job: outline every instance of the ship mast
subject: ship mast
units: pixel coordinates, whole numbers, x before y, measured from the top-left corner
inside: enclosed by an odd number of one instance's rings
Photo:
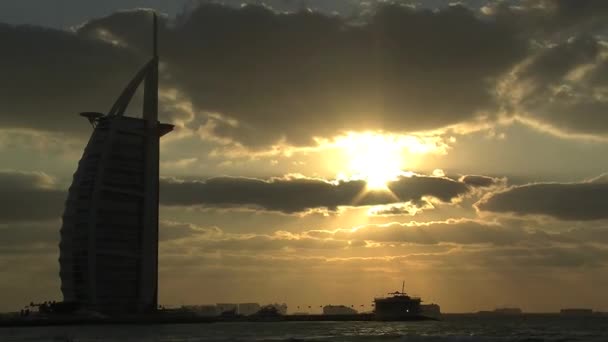
[[[157,34],[158,30],[157,25],[157,14],[153,11],[153,33],[152,52],[153,56],[147,68],[144,81],[144,99],[143,118],[150,124],[154,126],[156,125],[158,118],[158,68],[159,60],[157,48],[158,45],[157,40]]]

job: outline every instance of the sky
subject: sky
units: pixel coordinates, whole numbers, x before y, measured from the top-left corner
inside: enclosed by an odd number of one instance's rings
[[[176,125],[174,131],[161,139],[159,303],[170,306],[227,302],[287,302],[291,312],[327,304],[363,305],[370,311],[373,297],[396,291],[404,280],[408,292],[440,305],[444,312],[467,312],[512,306],[535,312],[555,311],[567,307],[585,307],[608,311],[608,49],[608,2],[602,0],[430,1],[281,0],[264,2],[175,0],[79,1],[0,1],[0,243],[0,311],[18,310],[31,301],[61,300],[58,257],[61,221],[66,193],[92,129],[78,113],[85,111],[107,112],[122,89],[151,55],[151,9],[161,13],[159,33],[160,75],[159,105],[161,121]],[[141,117],[141,98],[130,105],[127,115]]]

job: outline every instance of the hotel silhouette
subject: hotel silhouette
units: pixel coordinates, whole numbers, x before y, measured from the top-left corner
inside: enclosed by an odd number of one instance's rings
[[[157,307],[158,279],[158,228],[159,144],[160,137],[170,132],[174,126],[158,122],[158,85],[157,20],[154,14],[153,58],[135,75],[107,114],[88,112],[80,114],[89,120],[94,129],[73,178],[66,203],[61,230],[60,255],[59,259],[60,267],[61,289],[65,302],[77,303],[83,309],[106,313],[140,313],[154,311]],[[143,113],[141,118],[125,116],[125,112],[137,89],[142,83],[144,88]]]

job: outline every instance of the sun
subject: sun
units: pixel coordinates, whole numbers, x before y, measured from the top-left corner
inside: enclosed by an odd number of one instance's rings
[[[404,163],[403,152],[403,146],[393,137],[375,133],[351,133],[337,140],[338,144],[346,154],[348,162],[347,169],[352,178],[365,180],[368,190],[388,190],[388,183],[392,180],[396,179],[402,172],[402,167]]]

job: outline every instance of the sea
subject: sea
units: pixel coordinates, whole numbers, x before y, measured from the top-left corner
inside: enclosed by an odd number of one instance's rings
[[[444,317],[442,321],[404,322],[290,322],[187,324],[175,325],[117,325],[17,328],[0,328],[0,342],[46,341],[55,342],[128,341],[145,342],[250,341],[443,341],[560,341],[608,341],[608,316],[580,317],[561,317],[557,315],[526,315],[519,317],[489,317],[457,316]]]

